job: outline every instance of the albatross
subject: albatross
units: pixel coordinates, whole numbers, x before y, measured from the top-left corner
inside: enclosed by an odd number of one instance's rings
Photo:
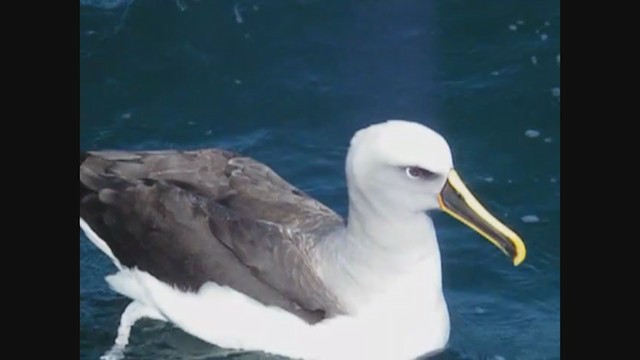
[[[470,192],[454,169],[450,147],[441,135],[420,123],[391,119],[357,131],[350,142],[345,164],[349,203],[347,220],[283,179],[268,166],[246,156],[221,149],[203,149],[192,151],[93,151],[80,153],[80,227],[86,237],[111,259],[118,270],[105,278],[114,291],[132,300],[122,314],[114,345],[102,358],[122,358],[132,325],[142,317],[170,322],[187,333],[219,347],[275,354],[291,358],[317,360],[356,359],[405,360],[438,353],[446,347],[450,332],[449,315],[442,287],[441,258],[434,225],[429,213],[441,209],[481,234],[519,265],[527,255],[522,239],[488,212]]]

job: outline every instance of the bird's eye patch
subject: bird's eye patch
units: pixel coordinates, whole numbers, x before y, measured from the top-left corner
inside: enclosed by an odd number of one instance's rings
[[[428,179],[432,178],[437,175],[435,173],[420,167],[416,166],[410,166],[405,168],[406,175],[410,178],[413,179]]]

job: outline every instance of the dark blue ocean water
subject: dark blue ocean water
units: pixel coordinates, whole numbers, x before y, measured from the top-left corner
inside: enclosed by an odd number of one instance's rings
[[[468,186],[489,209],[522,235],[528,247],[528,259],[517,269],[492,245],[447,215],[436,216],[443,261],[444,286],[452,321],[450,348],[441,359],[559,359],[560,255],[560,168],[559,163],[560,95],[559,0],[519,1],[475,0],[371,1],[226,1],[80,0],[81,149],[113,149],[223,147],[242,152],[270,165],[292,183],[346,215],[346,191],[343,168],[348,141],[356,129],[394,117],[422,122],[442,133],[452,146],[456,167]],[[80,359],[96,359],[113,344],[120,314],[129,301],[109,290],[103,279],[115,267],[80,234]],[[260,359],[261,354],[231,354],[195,339],[172,326],[154,321],[142,321],[133,329],[128,359]]]

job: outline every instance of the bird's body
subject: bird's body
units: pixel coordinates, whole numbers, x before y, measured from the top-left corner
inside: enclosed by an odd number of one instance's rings
[[[449,316],[442,290],[440,254],[433,223],[425,211],[460,201],[437,196],[448,184],[447,175],[453,166],[448,145],[439,135],[420,124],[393,120],[361,130],[352,140],[345,167],[349,186],[349,216],[347,220],[286,182],[263,163],[222,150],[80,153],[80,227],[92,242],[112,259],[119,271],[106,279],[114,290],[134,300],[122,318],[113,357],[127,344],[130,326],[141,316],[170,321],[186,332],[221,347],[263,351],[295,358],[316,359],[411,359],[444,349],[449,338]],[[477,221],[464,212],[461,220]]]

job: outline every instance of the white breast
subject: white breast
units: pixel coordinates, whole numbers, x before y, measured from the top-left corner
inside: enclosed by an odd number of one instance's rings
[[[313,325],[309,325],[297,317],[279,308],[265,306],[237,291],[211,283],[205,284],[198,293],[186,293],[165,284],[149,274],[139,270],[123,270],[107,279],[111,286],[117,291],[156,309],[165,317],[190,334],[208,342],[222,347],[267,352],[295,358],[322,360],[360,359],[385,360],[410,360],[427,353],[440,350],[446,345],[449,335],[449,320],[447,308],[441,290],[435,291],[429,281],[424,266],[418,266],[415,270],[399,279],[396,284],[356,315],[338,317]]]

